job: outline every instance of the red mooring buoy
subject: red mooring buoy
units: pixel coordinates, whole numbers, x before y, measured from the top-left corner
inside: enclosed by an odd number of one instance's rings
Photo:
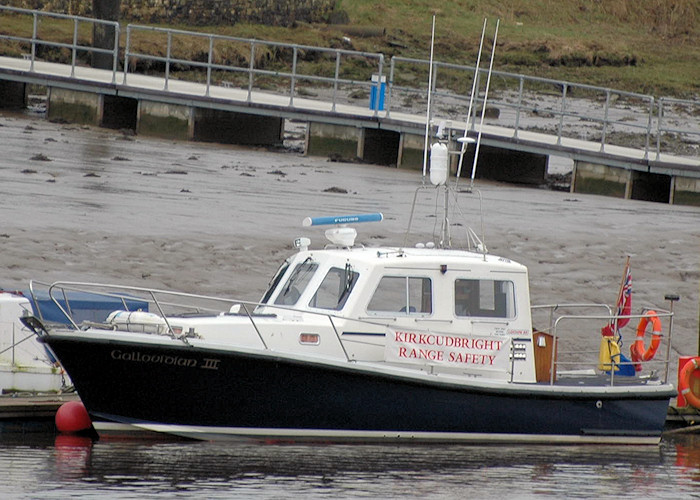
[[[92,425],[90,418],[87,411],[82,402],[76,401],[70,401],[60,406],[55,417],[55,423],[57,428],[60,432],[71,433],[75,433],[88,430]]]

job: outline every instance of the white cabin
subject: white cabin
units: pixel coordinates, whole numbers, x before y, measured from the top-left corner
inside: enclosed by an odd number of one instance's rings
[[[274,351],[326,357],[337,357],[359,362],[385,362],[400,365],[406,363],[413,369],[519,382],[536,382],[527,268],[504,258],[467,251],[423,248],[353,248],[310,250],[303,249],[285,262],[275,275],[261,301],[249,317],[239,310],[234,314],[204,317],[168,317],[173,331],[212,342],[265,348]],[[232,334],[232,322],[239,325]],[[472,347],[464,342],[476,342]]]

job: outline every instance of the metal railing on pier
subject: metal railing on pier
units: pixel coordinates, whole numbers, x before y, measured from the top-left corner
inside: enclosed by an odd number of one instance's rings
[[[205,95],[209,96],[212,85],[231,86],[224,76],[219,76],[216,83],[214,72],[233,75],[243,75],[247,81],[247,101],[251,102],[252,91],[261,78],[274,81],[275,92],[287,92],[289,97],[288,106],[293,107],[295,96],[310,97],[314,92],[301,85],[308,84],[331,89],[331,93],[323,98],[331,100],[332,111],[336,110],[341,90],[347,95],[348,89],[366,89],[368,94],[372,85],[371,74],[382,74],[384,65],[384,54],[276,42],[129,24],[127,28],[124,61],[124,85],[129,71],[136,63],[157,62],[164,66],[164,90],[168,90],[172,67],[197,68],[206,72],[205,83]],[[165,56],[136,51],[134,40],[139,33],[163,35],[166,49]],[[184,39],[201,45],[202,62],[177,56],[175,46]],[[343,76],[356,73],[364,76],[360,79]],[[271,54],[274,59],[274,64],[265,56]],[[278,83],[278,79],[288,82],[282,86]],[[238,64],[233,64],[232,59],[238,59]],[[302,65],[302,61],[314,63]]]
[[[24,49],[28,50],[29,54],[22,54],[25,58],[30,60],[30,71],[34,71],[35,61],[39,58],[43,59],[52,57],[47,49],[64,49],[70,51],[71,57],[71,77],[75,77],[75,68],[80,64],[79,55],[83,53],[94,55],[99,54],[110,55],[112,62],[112,83],[116,83],[116,75],[118,71],[120,26],[118,22],[85,17],[10,7],[0,5],[0,14],[13,15],[19,17],[31,16],[32,20],[31,34],[0,34],[0,39],[16,42]],[[113,41],[112,48],[103,48],[81,42],[80,31],[87,24],[90,28],[99,27],[113,33]],[[61,41],[60,33],[65,33],[71,29],[72,24],[72,41],[68,43]],[[90,29],[90,40],[92,41],[92,29]],[[41,57],[36,52],[42,52]]]
[[[333,113],[340,104],[365,105],[368,97],[374,118],[382,111],[387,118],[410,107],[410,113],[418,113],[427,95],[429,60],[392,56],[387,78],[384,54],[235,37],[131,24],[125,27],[126,37],[120,37],[120,25],[115,22],[4,6],[0,6],[0,17],[31,17],[31,33],[2,34],[0,39],[18,44],[30,64],[29,71],[33,73],[35,60],[68,59],[46,49],[70,52],[70,76],[92,54],[110,55],[112,62],[112,82],[128,86],[130,72],[141,71],[163,76],[163,92],[171,91],[174,80],[192,81],[203,84],[203,95],[210,97],[213,87],[233,87],[246,89],[248,102],[253,101],[253,90],[289,96],[287,107],[294,108],[296,98],[329,102]],[[672,99],[564,81],[493,71],[491,90],[487,107],[486,124],[512,130],[512,138],[518,138],[525,132],[539,132],[550,135],[557,146],[564,139],[575,139],[599,144],[600,153],[610,146],[623,146],[638,150],[643,159],[658,159],[664,154],[696,158],[700,152],[700,101]],[[477,78],[476,90],[488,70],[437,61],[433,63],[433,107],[436,120],[465,122],[473,79]],[[114,30],[114,42],[111,49],[95,47],[85,25]],[[477,95],[468,127],[473,131],[484,100]],[[371,96],[385,92],[384,110]],[[183,55],[185,45],[198,48],[193,55]],[[72,28],[72,41],[66,41]]]
[[[492,71],[492,86],[487,106],[486,122],[511,129],[513,138],[517,138],[522,131],[534,131],[554,135],[558,146],[567,138],[599,143],[600,152],[605,152],[606,146],[626,146],[642,150],[644,160],[654,156],[658,160],[661,153],[673,153],[679,142],[686,143],[689,157],[700,153],[700,122],[692,118],[700,113],[700,101],[661,98],[657,101],[653,96],[590,85],[497,71]],[[439,109],[439,119],[465,122],[470,92],[476,74],[476,89],[482,88],[481,80],[486,78],[488,70],[484,68],[474,71],[476,67],[433,61],[433,107]],[[390,62],[387,103],[387,116],[393,111],[400,111],[402,104],[396,102],[400,95],[403,99],[418,98],[427,94],[429,60],[393,56]],[[474,132],[484,99],[477,93],[468,123],[470,130]],[[414,76],[424,74],[426,85],[418,89],[413,82],[422,80]],[[663,139],[672,134],[681,138],[671,146]]]

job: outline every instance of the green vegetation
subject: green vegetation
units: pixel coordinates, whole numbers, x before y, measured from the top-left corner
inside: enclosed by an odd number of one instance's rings
[[[476,60],[483,19],[488,18],[492,34],[496,19],[501,19],[494,68],[499,70],[616,88],[632,92],[688,97],[700,95],[700,3],[696,0],[509,0],[445,0],[437,4],[424,1],[384,0],[380,2],[365,0],[343,0],[341,6],[347,13],[352,24],[382,27],[387,29],[386,41],[368,40],[366,46],[355,43],[362,50],[380,50],[389,55],[397,54],[410,57],[426,57],[428,53],[432,13],[436,12],[436,59],[470,65]]]
[[[494,66],[497,70],[614,88],[631,92],[696,99],[700,94],[700,1],[691,0],[444,0],[438,4],[421,0],[338,0],[333,17],[347,23],[342,25],[312,25],[300,23],[288,28],[238,23],[233,26],[166,26],[172,28],[218,33],[229,36],[383,53],[388,58],[395,55],[428,59],[432,14],[437,16],[435,52],[437,60],[466,65],[475,64],[484,17],[489,19],[488,34],[492,37],[496,19],[501,22]],[[250,46],[231,42],[217,45],[215,63],[245,66],[250,56]],[[256,66],[283,71],[290,58],[289,50],[260,46],[255,51]],[[175,43],[172,50],[184,59],[207,60],[207,39],[189,39]],[[1,16],[0,33],[31,36],[32,25],[30,16]],[[153,55],[165,53],[164,36],[154,33],[141,33],[133,41],[140,52]],[[312,74],[333,75],[334,62],[313,52],[299,58]],[[50,30],[52,39],[58,36],[68,43],[72,40],[73,24],[65,21],[52,21],[41,25],[41,30]],[[343,66],[344,78],[366,79],[364,63],[358,59],[357,65]],[[3,43],[0,53],[18,55],[27,50],[14,43]],[[53,57],[70,61],[70,52],[65,49],[50,49]],[[91,26],[80,25],[80,38],[89,43]],[[224,78],[236,81],[240,76],[229,71]],[[421,81],[426,75],[417,73],[406,77]],[[150,71],[149,63],[144,62],[137,70]]]

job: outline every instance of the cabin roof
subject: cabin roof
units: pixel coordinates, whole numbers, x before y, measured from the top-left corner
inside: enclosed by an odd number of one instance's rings
[[[392,267],[403,267],[430,268],[443,265],[452,270],[463,268],[487,267],[493,270],[499,270],[523,273],[527,272],[525,266],[506,258],[464,250],[432,248],[398,247],[355,247],[351,248],[328,248],[320,250],[301,251],[296,260],[303,260],[310,256],[315,259],[338,261],[344,263],[348,261],[356,265]]]

